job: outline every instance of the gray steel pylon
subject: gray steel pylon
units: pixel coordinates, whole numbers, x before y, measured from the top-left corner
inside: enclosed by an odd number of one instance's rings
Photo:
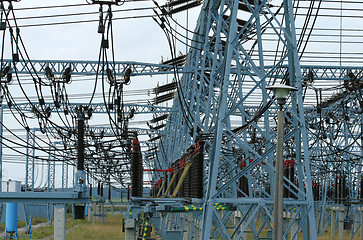
[[[159,153],[159,159],[172,162],[182,155],[197,137],[205,140],[205,187],[204,208],[202,216],[201,239],[241,239],[252,234],[254,238],[265,237],[273,228],[272,223],[274,183],[274,161],[276,137],[276,120],[278,105],[265,87],[277,83],[282,83],[299,88],[297,92],[292,94],[285,107],[285,118],[284,159],[286,164],[284,178],[284,217],[287,223],[284,229],[284,237],[291,235],[292,239],[296,239],[299,232],[303,233],[304,239],[316,239],[316,232],[314,206],[311,183],[309,150],[302,95],[302,77],[296,41],[292,0],[286,0],[281,8],[272,7],[267,1],[230,1],[226,0],[216,1],[205,1],[200,14],[186,65],[195,69],[193,73],[183,75],[174,104],[176,111],[171,113],[165,131],[167,137],[162,138],[163,154]],[[282,54],[273,60],[265,55],[265,49],[274,48]],[[266,32],[275,37],[278,44],[272,46],[265,37]],[[228,205],[236,211],[219,209],[216,204]]]

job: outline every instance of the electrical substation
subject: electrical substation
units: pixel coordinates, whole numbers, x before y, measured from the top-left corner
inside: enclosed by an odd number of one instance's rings
[[[121,207],[120,239],[207,240],[211,239],[236,240],[272,240],[363,239],[363,2],[359,0],[105,0],[50,1],[0,0],[0,32],[2,36],[0,72],[0,223],[5,223],[4,239],[32,238],[32,219],[42,214],[54,228],[54,240],[66,240],[66,214],[70,211],[74,219],[107,222],[107,208]],[[18,232],[18,221],[25,221],[26,232]]]

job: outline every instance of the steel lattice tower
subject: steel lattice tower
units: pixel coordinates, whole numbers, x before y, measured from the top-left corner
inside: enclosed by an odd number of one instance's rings
[[[203,5],[186,65],[195,69],[191,74],[183,74],[174,104],[176,111],[169,116],[168,124],[164,132],[165,136],[161,142],[163,147],[159,154],[159,159],[164,159],[165,167],[170,166],[170,162],[178,158],[198,137],[206,140],[205,190],[204,209],[201,218],[202,239],[240,239],[249,231],[255,237],[259,237],[264,226],[272,231],[272,222],[274,183],[274,154],[275,150],[277,105],[265,86],[280,82],[298,88],[298,92],[292,95],[286,106],[284,145],[290,149],[285,152],[285,160],[293,158],[293,177],[285,177],[285,193],[284,206],[285,212],[292,211],[291,218],[285,229],[285,238],[291,233],[296,240],[298,231],[303,230],[304,239],[317,239],[310,170],[310,159],[302,96],[302,77],[297,48],[292,1],[288,0],[283,1],[283,19],[277,17],[268,2],[264,1],[206,1]],[[285,52],[274,61],[265,60],[264,48],[272,48],[264,36],[268,27],[278,40],[276,48],[282,47]],[[213,205],[221,203],[236,206],[236,211],[218,212]],[[241,178],[248,179],[247,190],[238,185]],[[258,219],[261,224],[256,225]]]

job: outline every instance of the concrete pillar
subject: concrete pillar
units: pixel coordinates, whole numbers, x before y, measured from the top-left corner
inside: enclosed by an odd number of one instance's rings
[[[180,220],[179,225],[179,229],[183,230],[185,226],[185,214],[184,213],[180,213],[180,219],[179,217]]]
[[[195,220],[194,223],[194,230],[195,228],[194,235],[194,239],[201,239],[201,233],[200,235],[201,231],[200,226],[200,222],[199,220]]]
[[[336,234],[336,214],[335,210],[332,210],[331,213],[331,240],[335,240]]]
[[[106,219],[105,208],[104,209],[104,204],[101,204],[101,214],[100,212],[101,216],[100,214],[101,218],[101,223],[104,224]]]
[[[160,215],[160,228],[161,230],[159,231],[163,231],[165,226],[164,223],[165,225],[164,220],[165,216],[162,212]]]
[[[91,220],[92,209],[92,205],[90,203],[88,206],[88,222],[92,221]]]
[[[344,240],[344,211],[340,210],[339,213],[338,217],[339,221],[338,223],[338,227],[339,235],[338,233],[339,239],[340,240]]]
[[[234,214],[234,222],[235,226],[238,226],[239,222],[240,224],[241,219],[241,215],[239,211],[235,211]],[[238,236],[239,232],[238,230],[237,233],[234,238],[236,240]]]
[[[235,211],[234,216],[234,224],[237,226],[240,222],[242,218],[242,216],[241,212],[237,211]],[[246,232],[242,234],[242,239],[245,240],[247,239],[248,232],[247,234]],[[241,232],[243,227],[243,225],[241,225],[239,229],[238,233]],[[238,234],[235,237],[236,240],[238,235]]]
[[[93,221],[92,219],[93,224],[95,224],[97,211],[96,207],[96,203],[95,202],[92,206],[92,210],[93,208],[92,212],[93,216]]]
[[[363,209],[361,209],[361,215],[360,230],[360,239],[363,240]]]
[[[179,230],[180,226],[180,222],[178,221],[180,221],[180,217],[176,217],[178,216],[175,214],[171,217],[172,221],[171,219],[172,226],[171,230]]]
[[[125,218],[125,239],[130,240],[135,240],[137,239],[136,230],[136,220],[133,218]]]
[[[191,226],[190,223],[190,214],[185,214],[185,221],[183,235],[183,240],[187,240],[191,239],[189,235],[190,235]]]
[[[65,205],[55,205],[54,208],[54,240],[65,240],[66,238],[66,209]]]

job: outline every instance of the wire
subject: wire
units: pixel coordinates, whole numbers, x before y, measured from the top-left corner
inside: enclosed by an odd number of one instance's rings
[[[82,12],[72,13],[68,13],[49,15],[41,15],[22,17],[18,17],[17,20],[31,20],[38,19],[51,18],[68,17],[81,16],[98,14],[98,12],[93,11],[91,12]],[[133,12],[138,11],[151,10],[155,8],[153,7],[140,7],[138,8],[130,8],[126,9],[114,10],[113,13],[124,12]],[[10,18],[9,20],[14,20]]]
[[[90,6],[90,4],[69,4],[67,5],[57,5],[43,6],[33,7],[19,8],[15,8],[16,11],[33,10],[47,9],[60,8],[78,7]],[[123,0],[123,2],[127,3],[134,2],[147,2],[151,0]]]
[[[76,24],[85,23],[98,22],[98,20],[79,20],[77,21],[69,21],[61,22],[47,23],[29,24],[25,24],[18,27],[22,28],[32,27],[51,26],[61,25]],[[143,15],[139,16],[135,16],[123,17],[113,18],[114,21],[119,20],[123,20],[138,19],[147,18],[151,18],[154,16],[152,15]]]

